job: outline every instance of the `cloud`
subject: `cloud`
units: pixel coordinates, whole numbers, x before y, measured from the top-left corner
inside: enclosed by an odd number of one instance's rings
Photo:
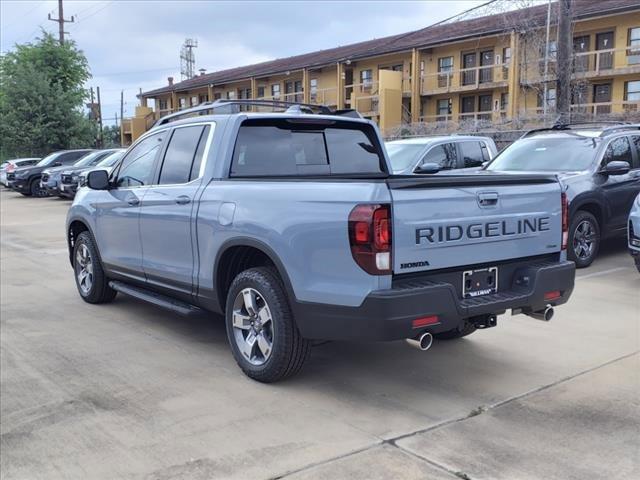
[[[101,86],[103,113],[109,124],[120,110],[120,91],[124,90],[126,115],[133,115],[138,89],[148,90],[166,85],[168,75],[180,79],[180,48],[185,38],[197,38],[196,69],[205,68],[209,72],[313,51],[419,29],[479,4],[484,0],[452,0],[371,2],[349,1],[304,2],[300,1],[259,2],[203,1],[75,1],[65,0],[65,18],[75,15],[75,22],[65,26],[70,36],[87,55],[94,76],[87,86]],[[0,46],[3,52],[10,49],[13,44],[33,40],[39,31],[39,25],[52,32],[57,31],[57,24],[47,20],[47,12],[57,18],[57,1],[4,1],[0,2],[1,31]]]

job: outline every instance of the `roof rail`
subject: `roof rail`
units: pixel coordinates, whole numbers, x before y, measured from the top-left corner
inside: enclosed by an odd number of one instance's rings
[[[547,131],[565,131],[574,129],[575,127],[592,126],[603,126],[601,136],[614,130],[622,130],[636,127],[640,127],[640,126],[621,121],[588,121],[583,122],[557,123],[550,127],[546,127],[530,130],[524,133],[521,138],[527,137],[532,134]]]
[[[202,114],[205,112],[209,112],[213,114],[228,114],[239,113],[242,106],[257,106],[286,109],[285,112],[295,114],[314,114],[335,115],[356,118],[362,118],[357,111],[348,109],[332,111],[328,106],[322,105],[272,100],[234,100],[220,99],[213,102],[209,101],[188,109],[182,110],[165,116],[156,121],[153,127],[166,124],[177,119],[197,113]]]

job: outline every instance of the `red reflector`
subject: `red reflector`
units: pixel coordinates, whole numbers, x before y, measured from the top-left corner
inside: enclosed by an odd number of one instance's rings
[[[557,290],[555,291],[546,292],[544,295],[544,299],[547,300],[553,300],[558,298],[561,296],[561,292]]]
[[[429,316],[416,319],[412,321],[412,326],[413,328],[417,328],[435,324],[439,323],[439,321],[438,316],[434,315],[433,316]]]

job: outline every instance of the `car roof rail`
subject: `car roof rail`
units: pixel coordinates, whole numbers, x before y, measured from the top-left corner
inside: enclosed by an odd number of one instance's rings
[[[155,127],[166,124],[172,121],[195,114],[205,114],[205,112],[209,112],[213,114],[233,114],[242,112],[241,107],[247,107],[252,106],[278,108],[284,109],[284,113],[297,114],[318,114],[343,116],[353,118],[363,118],[358,112],[352,109],[333,110],[326,105],[312,104],[274,100],[253,100],[247,99],[237,100],[219,99],[219,100],[204,102],[192,108],[185,109],[162,117],[152,126]]]
[[[629,124],[628,122],[618,121],[585,121],[583,122],[569,122],[565,123],[557,122],[552,126],[529,130],[523,134],[521,138],[524,138],[531,135],[531,134],[548,131],[565,131],[588,126],[603,126],[601,135],[608,134],[615,130],[628,129],[633,129],[633,127],[638,125]]]

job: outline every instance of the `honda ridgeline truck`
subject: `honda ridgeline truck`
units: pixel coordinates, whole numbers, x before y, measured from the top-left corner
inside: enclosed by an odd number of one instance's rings
[[[466,175],[394,176],[376,125],[352,111],[331,112],[325,107],[292,105],[283,113],[247,112],[267,102],[247,101],[217,101],[164,117],[129,149],[110,174],[101,169],[88,173],[88,188],[80,188],[68,215],[66,228],[71,262],[80,296],[88,303],[109,302],[120,292],[184,314],[205,310],[225,315],[229,342],[237,363],[249,377],[264,382],[278,381],[299,371],[309,355],[313,340],[356,340],[383,341],[406,339],[426,350],[435,339],[455,339],[496,324],[496,316],[509,310],[548,320],[556,306],[567,302],[574,285],[574,264],[566,260],[567,204],[560,184],[554,175],[481,172]]]

